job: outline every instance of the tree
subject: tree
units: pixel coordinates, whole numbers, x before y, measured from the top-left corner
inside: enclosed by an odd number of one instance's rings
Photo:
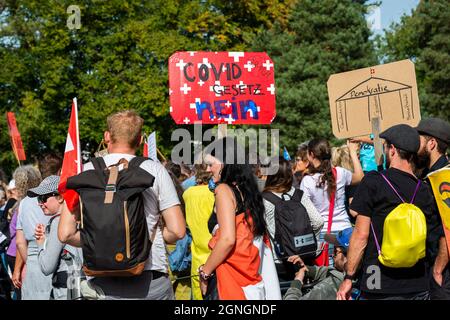
[[[101,140],[107,115],[115,111],[129,108],[137,111],[145,119],[145,131],[158,130],[158,144],[162,151],[169,155],[171,130],[175,125],[169,114],[168,77],[167,63],[171,54],[177,51],[190,50],[233,51],[245,49],[256,34],[264,27],[270,27],[275,20],[282,24],[293,0],[231,1],[129,0],[91,1],[83,0],[75,1],[81,12],[81,28],[69,29],[66,22],[70,16],[66,11],[73,1],[5,0],[0,7],[0,63],[3,67],[0,77],[0,114],[4,115],[6,111],[15,111],[27,156],[32,159],[48,150],[63,152],[66,137],[72,97],[78,97],[81,147],[92,154]],[[11,149],[4,116],[0,116],[0,164],[10,172],[16,164]]]
[[[416,75],[418,83],[421,108],[423,116],[433,116],[445,119],[450,119],[450,37],[450,13],[447,0],[438,0],[432,1],[422,0],[410,16],[403,16],[400,23],[392,25],[381,42],[381,57],[389,61],[394,61],[404,59],[412,59],[416,65]]]
[[[298,144],[313,137],[319,137],[332,138],[327,88],[326,83],[331,74],[352,70],[377,64],[373,46],[369,39],[370,33],[364,15],[367,9],[364,1],[338,0],[299,0],[293,10],[286,29],[277,24],[272,29],[261,34],[254,42],[254,49],[267,51],[275,64],[275,72],[277,92],[277,116],[271,126],[280,129],[281,144],[287,146],[289,150],[296,150]]]

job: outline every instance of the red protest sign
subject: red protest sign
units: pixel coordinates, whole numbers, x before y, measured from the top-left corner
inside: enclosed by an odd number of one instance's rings
[[[170,113],[176,124],[270,124],[276,116],[275,103],[275,93],[274,64],[266,53],[258,52],[197,52],[178,52],[172,55],[169,60],[169,79]]]
[[[13,112],[7,112],[7,121],[9,133],[11,140],[13,151],[18,161],[24,161],[27,159],[26,158],[21,138],[20,134],[18,130],[15,116]]]

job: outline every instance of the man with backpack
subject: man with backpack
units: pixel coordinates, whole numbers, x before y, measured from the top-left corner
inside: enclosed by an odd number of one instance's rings
[[[421,182],[413,173],[413,160],[419,149],[420,141],[417,130],[404,124],[391,127],[379,135],[384,139],[384,151],[389,169],[381,172],[370,172],[363,179],[356,193],[350,208],[357,217],[347,257],[346,274],[337,294],[337,300],[349,299],[353,281],[358,267],[362,260],[361,299],[393,299],[400,300],[429,298],[428,267],[430,263],[427,250],[430,243],[430,230],[435,230],[438,220],[430,188]]]
[[[285,300],[335,300],[337,291],[344,277],[344,269],[347,262],[346,256],[351,235],[353,231],[352,227],[341,230],[336,234],[326,234],[324,240],[334,245],[334,252],[333,257],[334,263],[334,267],[322,266],[310,266],[302,265],[302,260],[298,257],[293,257],[292,262],[296,264],[300,264],[300,270],[296,273],[295,277],[283,298]],[[359,290],[354,288],[353,295],[357,295]],[[311,280],[311,284],[305,283],[305,279]],[[306,292],[305,286],[313,287]]]
[[[422,119],[416,128],[420,135],[421,145],[418,154],[421,164],[426,166],[425,167],[421,177],[425,183],[430,184],[427,175],[449,165],[449,160],[445,154],[450,144],[450,124],[442,119],[435,118]],[[437,259],[433,259],[434,263],[430,271],[430,295],[431,299],[446,300],[450,299],[450,274],[449,255],[443,227],[441,222],[438,229],[432,233],[435,238],[434,244],[440,243],[434,247],[432,254]]]
[[[168,265],[164,241],[174,243],[185,236],[185,221],[180,208],[180,203],[173,183],[167,171],[161,164],[142,157],[135,157],[136,151],[142,141],[141,131],[144,120],[133,111],[122,111],[109,116],[107,120],[108,128],[104,135],[108,153],[102,158],[96,158],[85,165],[81,174],[68,179],[67,188],[76,190],[80,196],[80,206],[70,209],[65,205],[61,217],[58,233],[60,241],[82,248],[84,261],[83,270],[89,278],[89,287],[94,289],[100,297],[107,299],[173,299],[173,291],[168,275]]]

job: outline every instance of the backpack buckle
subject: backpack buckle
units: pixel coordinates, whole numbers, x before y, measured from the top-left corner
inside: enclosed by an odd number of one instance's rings
[[[105,191],[114,192],[116,192],[116,185],[114,184],[107,184],[105,188]]]

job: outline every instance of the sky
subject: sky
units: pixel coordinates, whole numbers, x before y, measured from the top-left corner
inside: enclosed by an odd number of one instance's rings
[[[417,7],[420,0],[382,0],[381,6],[380,6],[378,11],[374,10],[371,12],[374,13],[367,18],[370,19],[374,22],[372,27],[372,31],[376,34],[382,34],[384,29],[389,28],[392,22],[399,22],[402,15],[405,14],[410,15],[412,10]]]

